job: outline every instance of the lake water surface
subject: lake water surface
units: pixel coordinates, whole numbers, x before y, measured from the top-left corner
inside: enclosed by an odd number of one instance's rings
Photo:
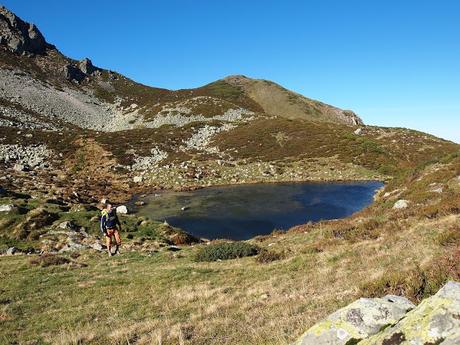
[[[138,213],[153,219],[161,221],[165,220],[173,226],[179,227],[198,237],[211,239],[222,238],[239,240],[248,239],[257,235],[269,234],[275,229],[287,229],[293,226],[311,221],[315,221],[342,218],[362,209],[372,203],[376,190],[382,187],[383,183],[376,181],[360,182],[314,183],[292,183],[239,185],[219,187],[211,187],[189,192],[166,192],[159,194],[150,195],[144,200],[148,203],[139,209]]]

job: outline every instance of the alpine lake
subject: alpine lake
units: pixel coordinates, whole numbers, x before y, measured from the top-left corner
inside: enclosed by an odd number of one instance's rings
[[[325,220],[344,218],[370,205],[377,190],[384,185],[379,181],[361,181],[359,182],[294,183],[274,183],[239,185],[210,187],[186,192],[178,192],[168,191],[148,195],[141,199],[137,197],[132,201],[141,200],[145,201],[145,206],[137,207],[136,214],[159,221],[165,221],[174,227],[178,227],[199,238],[245,240],[260,235],[268,234],[275,230],[286,230],[295,225]]]

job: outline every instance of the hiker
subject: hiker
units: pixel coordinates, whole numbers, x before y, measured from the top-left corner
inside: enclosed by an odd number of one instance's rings
[[[119,232],[121,231],[121,225],[116,213],[116,209],[111,207],[113,206],[108,203],[105,209],[102,210],[102,214],[100,224],[100,228],[101,232],[105,237],[109,256],[112,256],[112,250],[111,252],[112,244],[112,237],[115,237],[116,247],[114,254],[120,254],[119,249],[121,245],[121,240]]]

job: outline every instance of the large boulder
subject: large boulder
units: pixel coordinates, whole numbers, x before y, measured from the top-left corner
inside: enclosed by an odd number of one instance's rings
[[[405,318],[392,327],[387,328],[380,333],[365,340],[359,343],[361,345],[367,345],[388,344],[397,345],[401,344],[414,345],[425,345],[430,344],[447,345],[460,344],[460,283],[452,282],[448,282],[445,286],[438,291],[435,295],[421,302],[420,305],[408,313]]]
[[[46,42],[44,37],[35,25],[25,22],[3,6],[0,6],[0,45],[4,46],[9,50],[15,53],[20,53],[43,54],[49,45]]]
[[[343,308],[332,314],[324,320],[316,324],[305,332],[297,341],[294,345],[321,345],[331,344],[336,345],[355,344],[359,341],[377,333],[384,328],[397,323],[410,310],[415,307],[410,301],[403,297],[388,295],[382,298],[362,298]]]

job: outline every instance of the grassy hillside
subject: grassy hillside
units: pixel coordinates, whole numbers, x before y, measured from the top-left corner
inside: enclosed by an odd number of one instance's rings
[[[406,176],[403,182],[387,186],[372,206],[347,219],[298,226],[285,233],[278,232],[248,241],[263,249],[258,256],[214,262],[196,262],[196,255],[205,245],[186,246],[177,252],[168,251],[166,246],[154,250],[129,252],[109,260],[106,255],[87,250],[78,254],[58,254],[65,259],[39,259],[35,256],[0,257],[2,288],[0,292],[2,305],[0,339],[5,343],[16,340],[22,343],[35,339],[36,343],[68,344],[77,343],[112,344],[116,343],[161,344],[288,344],[319,319],[360,296],[378,296],[388,293],[404,294],[415,302],[433,293],[448,279],[460,279],[459,250],[460,158],[458,153],[448,155],[435,163],[419,167]],[[392,210],[393,203],[400,198],[408,199],[410,207],[403,210]],[[128,249],[136,241],[123,232]]]
[[[209,246],[205,244],[183,245],[191,241],[158,223],[145,223],[134,216],[123,216],[124,255],[110,259],[105,254],[89,249],[59,254],[0,256],[2,286],[0,290],[0,342],[68,344],[82,343],[103,344],[123,343],[194,344],[288,344],[319,319],[360,296],[380,296],[386,293],[404,294],[416,302],[436,291],[448,279],[460,279],[459,255],[460,155],[459,146],[416,131],[365,126],[358,135],[352,127],[279,118],[256,120],[215,136],[213,142],[225,156],[225,164],[214,166],[222,175],[228,170],[240,172],[254,164],[274,166],[273,176],[264,176],[255,170],[252,182],[293,178],[285,172],[302,171],[301,179],[332,179],[334,170],[342,174],[361,171],[361,177],[385,176],[387,184],[370,207],[347,219],[301,225],[290,230],[256,238],[247,242],[259,248],[256,256],[213,262],[197,262],[198,253]],[[106,134],[80,130],[56,132],[27,131],[15,135],[7,128],[1,129],[2,144],[45,144],[60,154],[49,170],[39,171],[37,177],[15,172],[5,165],[12,177],[5,185],[10,192],[0,197],[0,204],[15,204],[18,210],[12,213],[0,213],[0,234],[2,251],[13,245],[23,250],[65,246],[68,240],[55,232],[56,226],[66,219],[84,227],[90,236],[98,236],[95,202],[110,189],[121,200],[136,191],[146,191],[150,185],[138,186],[131,182],[130,171],[120,167],[133,161],[128,149],[144,156],[157,143],[171,155],[157,168],[169,172],[161,181],[185,179],[183,187],[200,185],[201,181],[186,177],[188,170],[179,167],[184,162],[195,167],[205,167],[220,158],[218,153],[179,151],[181,143],[194,134],[192,127],[201,125],[197,123],[179,130],[165,126],[158,129],[143,129]],[[400,210],[392,209],[395,202],[401,199],[408,200],[408,208]],[[216,176],[208,175],[203,180],[213,184],[220,182]],[[181,244],[178,252],[173,243]]]

